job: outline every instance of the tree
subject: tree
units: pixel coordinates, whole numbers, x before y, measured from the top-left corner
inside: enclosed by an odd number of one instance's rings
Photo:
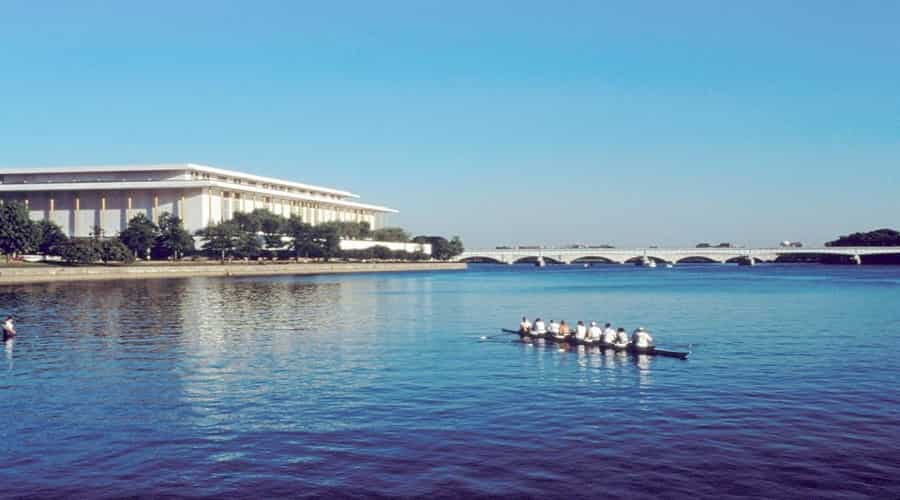
[[[394,258],[394,253],[387,247],[378,245],[370,249],[371,253],[374,258],[384,260]]]
[[[97,248],[99,252],[99,257],[104,263],[117,262],[132,263],[135,259],[134,253],[128,248],[118,239],[107,239],[99,242],[98,241]]]
[[[218,258],[224,260],[225,257],[234,255],[234,252],[240,233],[238,226],[230,221],[210,226],[197,232],[197,235],[204,239],[202,247],[203,252],[208,256]]]
[[[36,245],[35,238],[35,232],[33,224],[29,217],[27,208],[24,204],[16,202],[9,202],[0,206],[0,249],[6,256],[8,263],[10,256],[28,251]]]
[[[858,232],[848,235],[842,236],[835,240],[825,243],[827,247],[867,246],[900,246],[900,232],[890,229],[885,228],[863,233]]]
[[[282,235],[285,229],[286,222],[285,218],[266,209],[256,209],[249,215],[256,219],[259,230],[264,234],[265,243],[267,247],[275,247],[279,248],[283,246]]]
[[[250,213],[238,212],[234,213],[232,222],[237,225],[241,232],[257,233],[261,231],[261,223],[260,218],[258,215],[258,209]]]
[[[343,222],[334,221],[321,224],[316,227],[331,227],[335,228],[341,238],[351,239],[355,240],[369,238],[371,234],[370,226],[368,222]]]
[[[92,238],[73,238],[59,248],[59,255],[65,262],[73,264],[92,264],[102,259],[102,255],[98,241]]]
[[[59,251],[62,245],[68,242],[68,238],[63,232],[60,227],[51,221],[42,220],[34,224],[37,236],[37,248],[40,253],[46,255],[59,255]]]
[[[451,258],[457,256],[461,254],[465,251],[463,243],[459,236],[453,236],[449,243],[448,251]]]
[[[371,238],[376,241],[382,241],[405,242],[409,241],[409,234],[405,232],[402,228],[394,227],[389,227],[380,229],[371,232]]]
[[[413,242],[423,244],[431,244],[431,257],[438,260],[446,260],[452,257],[452,252],[450,243],[445,238],[438,236],[418,236],[413,238]],[[460,248],[462,244],[460,240]]]
[[[326,261],[337,256],[340,252],[340,237],[337,231],[334,227],[324,226],[318,226],[314,228],[315,240],[316,245],[322,256]]]
[[[127,248],[131,250],[136,257],[144,257],[154,245],[159,234],[159,228],[143,214],[138,214],[130,220],[126,229],[119,234],[118,238]]]
[[[292,240],[290,246],[296,257],[309,257],[312,255],[317,254],[316,233],[311,225],[304,223],[300,217],[293,216],[286,222],[286,230],[288,235]]]
[[[257,234],[248,232],[240,232],[236,241],[234,251],[236,256],[244,258],[255,258],[259,257],[262,251],[262,242]]]
[[[194,251],[194,241],[191,235],[184,229],[182,220],[179,218],[166,212],[160,216],[159,229],[159,234],[156,239],[155,245],[155,249],[158,254],[164,258],[173,257],[177,259],[186,254]]]

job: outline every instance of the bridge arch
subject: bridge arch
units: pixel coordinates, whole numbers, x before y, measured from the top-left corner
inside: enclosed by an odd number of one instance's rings
[[[459,262],[468,263],[479,263],[502,264],[506,263],[502,261],[491,257],[481,256],[471,256],[460,259]]]
[[[598,256],[590,255],[579,257],[571,261],[572,264],[620,264],[620,262],[607,257]]]
[[[630,258],[624,261],[625,264],[636,264],[642,260],[642,259],[646,258],[655,262],[658,264],[665,264],[671,262],[666,259],[650,255],[639,255]]]
[[[679,264],[686,263],[721,263],[723,261],[712,258],[712,257],[696,255],[697,256],[688,256],[680,258],[675,262]]]
[[[525,256],[513,261],[513,264],[537,264],[540,257],[538,256]],[[546,264],[555,264],[553,265],[561,264],[565,264],[562,261],[545,256],[542,257]]]

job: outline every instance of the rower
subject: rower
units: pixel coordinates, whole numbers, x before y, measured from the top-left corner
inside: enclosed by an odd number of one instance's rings
[[[560,324],[559,331],[560,335],[565,336],[571,335],[570,334],[570,330],[569,325],[564,321],[566,320],[562,320]]]
[[[519,333],[524,334],[529,334],[532,328],[532,323],[524,316],[523,315],[521,322],[520,321]]]
[[[5,340],[16,335],[16,331],[13,322],[13,316],[7,316],[6,319],[2,325],[3,334],[4,340]]]
[[[560,331],[560,324],[555,321],[556,320],[551,320],[548,326],[549,333],[553,335],[559,335]]]
[[[643,327],[639,327],[639,328],[635,330],[632,337],[632,341],[635,347],[643,349],[649,348],[653,346],[653,338]]]
[[[536,318],[536,319],[534,323],[534,333],[538,335],[542,335],[546,334],[546,326],[544,322],[541,318]]]
[[[577,340],[584,340],[587,333],[587,329],[583,321],[580,320],[577,322],[575,336]]]
[[[629,337],[627,333],[624,328],[618,328],[618,331],[616,333],[616,339],[615,344],[626,345],[629,343]]]
[[[590,337],[592,341],[597,342],[601,340],[602,335],[602,331],[595,321],[591,321],[589,331]]]
[[[615,343],[617,335],[616,334],[616,329],[612,328],[610,323],[606,323],[603,331],[603,335],[602,339],[604,344],[611,345]]]

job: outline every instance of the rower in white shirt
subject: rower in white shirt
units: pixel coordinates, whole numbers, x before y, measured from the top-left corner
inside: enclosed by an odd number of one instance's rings
[[[611,345],[615,343],[616,339],[616,329],[612,328],[610,323],[606,323],[603,331],[602,342],[607,345]]]
[[[533,333],[538,335],[542,335],[546,334],[546,326],[544,322],[541,318],[536,318],[534,325]]]
[[[585,340],[587,333],[587,329],[583,321],[579,320],[576,325],[575,338],[581,341]]]
[[[619,328],[616,334],[616,339],[615,344],[621,346],[627,346],[629,343],[629,337],[627,333],[624,328]]]
[[[520,321],[519,333],[524,334],[529,334],[532,328],[532,323],[524,316],[523,315],[521,322]]]
[[[560,325],[555,320],[551,320],[548,326],[549,333],[553,335],[558,335],[560,332]]]
[[[602,335],[602,331],[595,321],[591,321],[589,331],[590,339],[595,342],[600,342]]]
[[[632,337],[632,341],[635,347],[642,349],[652,347],[653,343],[653,338],[643,327],[639,327],[639,328],[635,330]]]

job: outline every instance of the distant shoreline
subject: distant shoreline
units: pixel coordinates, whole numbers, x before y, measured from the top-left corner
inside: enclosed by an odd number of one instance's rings
[[[19,266],[0,267],[0,286],[37,283],[167,278],[181,277],[212,276],[230,277],[237,276],[297,275],[432,271],[458,271],[467,269],[466,263],[434,262],[383,263],[272,263],[243,262],[223,264],[217,263],[154,264],[95,266]]]

